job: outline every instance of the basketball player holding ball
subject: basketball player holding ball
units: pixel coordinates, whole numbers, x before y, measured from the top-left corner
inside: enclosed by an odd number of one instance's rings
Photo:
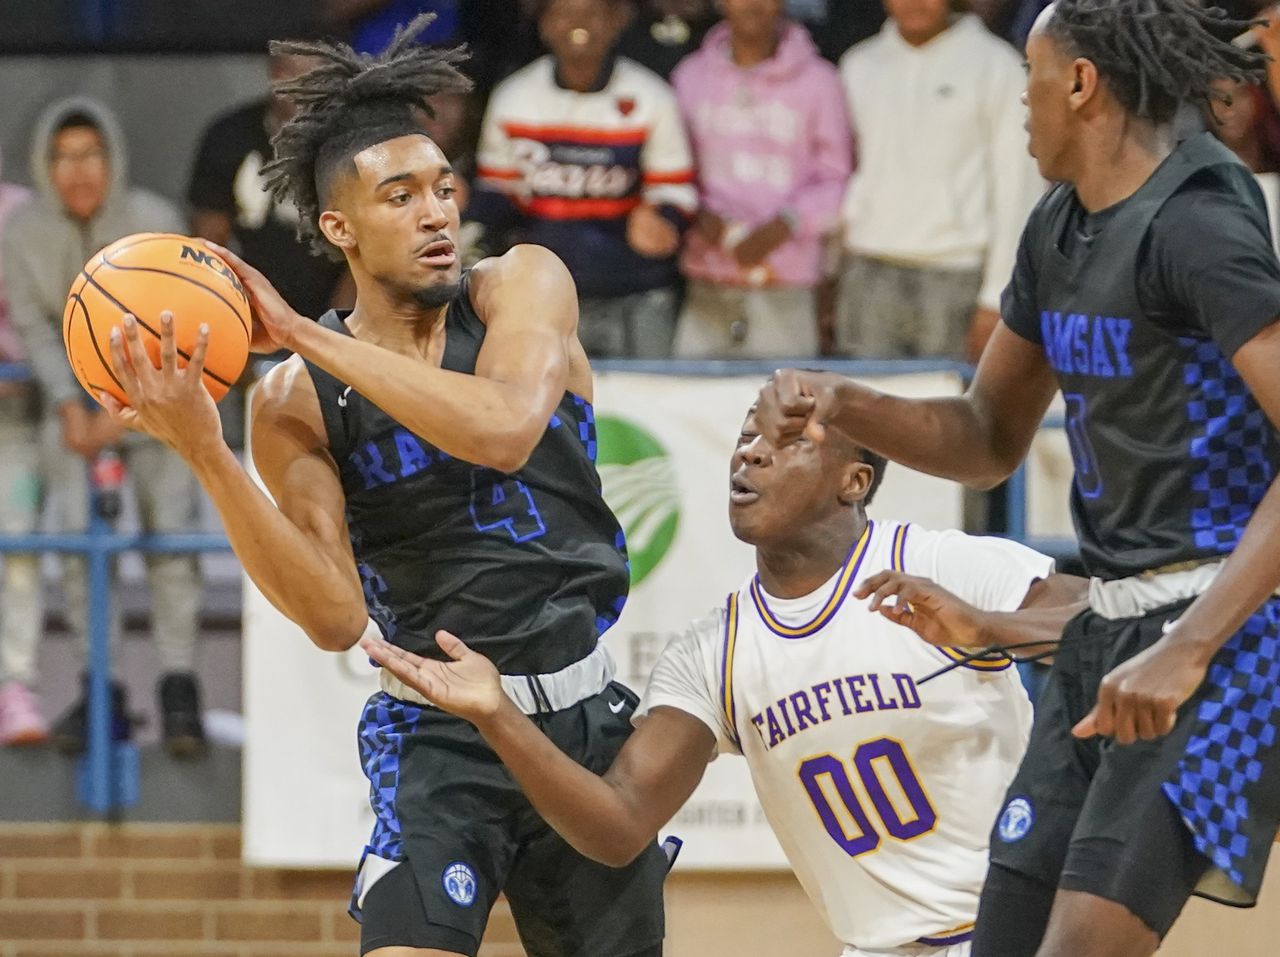
[[[185,370],[177,368],[171,318],[162,328],[161,369],[148,362],[136,321],[110,340],[114,368],[131,402],[105,400],[117,418],[168,443],[186,459],[218,508],[231,543],[255,585],[321,649],[341,652],[355,645],[372,616],[385,639],[418,654],[443,656],[433,638],[439,628],[465,632],[502,673],[505,690],[560,747],[593,771],[607,769],[629,734],[635,695],[612,681],[613,663],[598,640],[619,614],[629,589],[625,545],[619,524],[603,500],[596,472],[591,370],[576,335],[576,291],[564,264],[543,248],[519,246],[464,273],[456,249],[459,220],[452,169],[419,124],[427,97],[465,87],[459,53],[417,47],[412,39],[430,20],[420,16],[377,58],[356,55],[341,43],[275,44],[274,51],[319,56],[325,63],[283,90],[300,108],[276,139],[270,182],[276,196],[299,206],[302,236],[347,258],[358,290],[355,310],[311,321],[295,313],[256,270],[220,249],[242,280],[256,311],[255,347],[295,353],[265,377],[253,401],[252,453],[273,500],[257,487],[223,441],[213,400],[199,380],[200,343]],[[385,672],[358,725],[360,749],[377,821],[356,881],[351,910],[362,922],[361,953],[383,957],[475,955],[494,899],[504,890],[530,957],[626,957],[661,954],[666,857],[655,843],[628,868],[613,870],[580,857],[540,819],[473,726],[431,707]]]

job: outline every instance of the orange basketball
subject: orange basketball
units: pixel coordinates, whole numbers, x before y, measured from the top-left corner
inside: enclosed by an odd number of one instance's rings
[[[102,390],[125,402],[129,400],[112,370],[108,336],[128,312],[136,316],[142,341],[154,365],[160,366],[161,313],[172,312],[179,366],[185,366],[196,343],[200,324],[209,325],[209,345],[203,376],[206,387],[216,401],[237,381],[248,359],[252,313],[241,283],[225,261],[200,241],[174,234],[144,233],[124,237],[96,253],[72,283],[64,313],[63,330],[68,357],[79,383],[96,399]]]

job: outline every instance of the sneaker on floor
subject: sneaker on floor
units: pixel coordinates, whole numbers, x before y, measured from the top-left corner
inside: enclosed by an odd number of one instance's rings
[[[30,746],[44,743],[49,738],[49,729],[39,710],[39,698],[21,682],[12,681],[0,686],[0,745],[17,746]]]
[[[61,751],[69,755],[77,755],[83,753],[86,747],[86,720],[88,693],[88,680],[86,675],[82,680],[82,691],[79,698],[55,723],[52,734],[54,744]],[[111,740],[118,742],[131,740],[133,727],[137,722],[127,711],[127,692],[118,682],[112,681],[110,685],[110,704]]]
[[[163,676],[159,684],[159,697],[164,743],[167,750],[174,757],[183,758],[203,755],[207,749],[206,739],[200,715],[200,695],[198,685],[193,674],[185,672],[172,672]]]

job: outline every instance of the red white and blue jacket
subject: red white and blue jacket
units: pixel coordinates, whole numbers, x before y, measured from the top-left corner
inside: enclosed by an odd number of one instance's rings
[[[520,229],[523,240],[549,247],[566,262],[583,297],[611,297],[668,286],[676,281],[675,259],[650,259],[636,254],[626,242],[626,218],[642,202],[654,206],[681,229],[691,218],[697,202],[690,150],[672,89],[659,76],[622,56],[606,64],[597,90],[583,93],[564,88],[558,81],[553,57],[545,56],[514,74],[495,89],[486,113],[478,156],[476,188],[467,210],[467,218],[494,230]]]

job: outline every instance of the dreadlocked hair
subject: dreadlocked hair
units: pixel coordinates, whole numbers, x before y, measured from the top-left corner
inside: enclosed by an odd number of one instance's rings
[[[1181,102],[1192,103],[1212,111],[1214,101],[1230,103],[1229,95],[1213,88],[1214,81],[1260,82],[1269,58],[1265,54],[1233,44],[1229,39],[1249,29],[1255,22],[1232,19],[1222,8],[1201,6],[1196,0],[1058,0],[1045,32],[1073,55],[1089,59],[1123,108],[1137,118],[1159,125],[1171,122]]]
[[[414,40],[436,16],[426,12],[398,29],[386,51],[376,56],[356,52],[347,44],[334,41],[273,41],[269,47],[271,54],[315,57],[325,62],[294,80],[274,86],[274,91],[294,101],[298,111],[273,137],[274,159],[263,167],[266,188],[277,202],[293,204],[299,212],[298,239],[333,259],[341,261],[341,253],[326,241],[317,224],[321,207],[340,168],[353,169],[352,157],[370,146],[405,135],[423,134],[422,117],[435,117],[427,99],[441,93],[470,91],[471,83],[458,67],[469,56],[464,48],[440,49],[417,45]]]

